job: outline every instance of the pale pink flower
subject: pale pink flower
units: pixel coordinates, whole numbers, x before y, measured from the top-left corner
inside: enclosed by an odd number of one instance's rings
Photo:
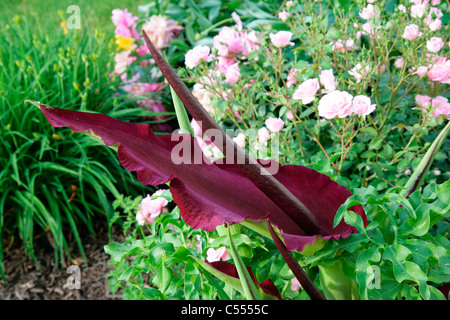
[[[242,21],[238,14],[235,12],[234,11],[231,15],[236,25],[237,30],[242,31],[243,27]]]
[[[426,95],[416,95],[415,98],[415,102],[420,106],[424,108],[428,108],[430,106],[432,98]]]
[[[319,80],[316,78],[312,78],[314,79],[309,79],[303,82],[294,92],[292,98],[295,100],[301,100],[303,104],[307,104],[313,102],[319,88]]]
[[[296,277],[295,277],[291,279],[291,285],[290,287],[291,291],[299,291],[302,287],[299,281]]]
[[[197,46],[187,52],[185,56],[185,63],[188,68],[192,69],[197,66],[199,65],[202,60],[208,62],[212,61],[212,57],[210,54],[210,48],[207,46]]]
[[[401,58],[397,58],[394,63],[394,66],[397,68],[402,68],[403,66],[404,60],[403,62],[403,57],[399,57]]]
[[[224,261],[230,259],[230,256],[228,252],[227,251],[226,247],[221,247],[217,249],[217,250],[213,248],[209,248],[206,253],[207,255],[206,260],[211,263],[214,262],[222,260]]]
[[[319,76],[320,82],[324,87],[325,88],[324,92],[327,93],[336,90],[337,84],[337,82],[334,76],[332,68],[328,70],[322,70]]]
[[[420,66],[416,69],[417,70],[413,72],[413,74],[417,74],[420,77],[422,77],[427,73],[428,69],[426,66]]]
[[[236,84],[239,79],[240,75],[240,69],[238,63],[235,63],[228,67],[228,68],[225,73],[226,81],[228,84],[232,86]]]
[[[350,38],[346,40],[339,39],[335,42],[331,42],[332,49],[333,51],[338,53],[343,52],[346,50],[349,51],[353,50],[355,46],[355,41],[351,38]]]
[[[294,1],[290,1],[292,0],[286,2],[286,7],[290,7],[294,5]]]
[[[370,67],[371,66],[367,65],[363,68],[361,64],[359,62],[354,68],[347,72],[358,80],[360,80],[367,75],[370,71]]]
[[[147,34],[150,40],[152,41],[156,48],[161,49],[167,47],[170,42],[174,39],[178,37],[179,32],[183,29],[175,20],[169,19],[163,16],[159,15],[152,15],[150,19],[143,24],[142,28]]]
[[[265,120],[265,124],[269,131],[274,132],[278,132],[282,130],[284,126],[284,122],[281,118],[277,118],[271,117]]]
[[[444,46],[444,44],[443,40],[439,37],[432,37],[429,41],[428,39],[426,46],[429,51],[436,53],[441,50]]]
[[[131,56],[131,51],[129,50],[117,52],[114,57],[115,66],[114,69],[114,73],[117,75],[121,74],[126,71],[129,65],[137,59],[136,57]]]
[[[367,20],[374,16],[375,12],[374,11],[374,6],[372,4],[368,4],[367,7],[366,7],[361,10],[363,11],[359,13],[359,16],[363,19]]]
[[[212,101],[213,95],[210,90],[207,90],[204,85],[200,83],[196,83],[193,87],[192,93],[199,101],[202,105],[210,114],[214,114],[215,112]]]
[[[262,144],[267,145],[267,142],[270,138],[270,133],[268,129],[264,127],[257,130],[259,131],[257,132],[258,136],[258,142]]]
[[[353,98],[352,105],[352,112],[360,115],[364,117],[363,118],[374,111],[376,107],[376,104],[371,104],[371,101],[369,97],[362,95],[358,95]]]
[[[295,43],[290,41],[292,36],[293,36],[293,33],[288,31],[280,31],[275,34],[271,33],[269,35],[271,41],[275,47],[284,47],[289,45],[291,46],[295,45],[293,44]]]
[[[218,70],[225,75],[229,67],[235,63],[236,63],[237,59],[233,57],[229,58],[220,56],[217,58],[216,59],[216,63]]]
[[[448,99],[442,96],[438,96],[431,100],[431,107],[433,110],[431,114],[431,115],[435,117],[439,117],[441,115],[450,115],[450,104],[448,101]]]
[[[202,131],[201,122],[202,121],[198,122],[194,119],[192,119],[191,122],[191,127],[194,133],[195,138],[196,137],[201,137],[202,135]]]
[[[149,195],[141,201],[138,212],[136,218],[139,224],[143,225],[145,221],[152,223],[161,213],[163,209],[168,203],[167,199],[160,197],[164,190],[159,190],[151,196]],[[154,199],[151,198],[158,197]]]
[[[411,6],[411,15],[414,19],[415,18],[419,19],[423,17],[426,11],[426,5],[422,3],[420,4],[419,4]]]
[[[246,137],[245,134],[241,133],[240,133],[235,137],[233,138],[234,142],[239,146],[242,148],[245,148],[246,141]]]
[[[406,13],[407,9],[406,8],[403,4],[402,4],[398,5],[399,12],[400,11],[404,13]]]
[[[292,121],[294,119],[294,115],[292,111],[288,111],[286,114],[286,117],[287,119]]]
[[[287,19],[290,15],[290,13],[286,11],[281,11],[278,16],[282,21],[286,21]]]
[[[443,17],[443,13],[440,9],[435,7],[431,7],[427,15],[424,20],[424,22],[426,25],[430,25],[434,20],[435,19],[439,19]]]
[[[325,95],[320,99],[318,107],[319,116],[323,117],[327,119],[331,119],[335,117],[343,118],[352,114],[352,104],[353,96],[347,92],[335,90]]]
[[[298,72],[300,72],[303,70],[301,69],[297,69],[293,68],[289,73],[287,79],[286,86],[289,88],[294,84],[297,82],[298,78]]]
[[[429,79],[433,81],[436,81],[450,84],[450,60],[448,60],[444,57],[441,57],[428,72],[427,74]]]
[[[428,26],[431,31],[436,31],[441,29],[442,27],[442,21],[439,19],[435,19],[435,20],[431,22]]]
[[[419,31],[419,27],[415,24],[410,24],[405,27],[402,37],[408,40],[413,40],[422,35],[422,32]]]
[[[441,0],[431,0],[431,5],[436,6],[438,6],[441,2]]]

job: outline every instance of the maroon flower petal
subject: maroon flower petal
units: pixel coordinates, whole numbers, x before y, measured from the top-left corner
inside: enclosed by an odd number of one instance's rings
[[[125,169],[137,172],[138,180],[143,184],[159,185],[170,181],[170,188],[175,202],[179,208],[184,220],[192,227],[212,231],[219,225],[226,223],[233,224],[249,219],[256,221],[266,218],[270,215],[271,222],[280,229],[288,249],[302,251],[305,245],[313,243],[317,236],[336,239],[349,236],[355,230],[343,222],[337,228],[332,228],[334,216],[338,208],[351,194],[347,189],[339,185],[328,177],[313,170],[300,166],[282,166],[274,177],[279,181],[297,197],[301,200],[321,223],[321,234],[309,235],[301,228],[301,223],[283,211],[254,184],[242,174],[235,165],[212,163],[204,159],[196,140],[189,135],[176,134],[163,136],[156,136],[147,124],[136,124],[120,121],[106,115],[65,110],[40,105],[41,110],[53,127],[70,126],[73,131],[82,132],[91,132],[100,137],[107,146],[119,144],[118,157]],[[365,219],[363,208],[359,206],[353,209]],[[188,147],[177,153],[181,142]],[[189,163],[175,164],[180,158]],[[180,156],[173,158],[173,153]]]
[[[255,284],[259,286],[265,293],[275,297],[279,300],[283,300],[278,290],[274,284],[271,279],[267,279],[260,283],[257,281],[250,267],[246,267],[248,271],[250,276]],[[222,261],[211,262],[205,261],[214,268],[223,273],[229,276],[239,279],[239,276],[236,268],[234,264],[228,262]]]

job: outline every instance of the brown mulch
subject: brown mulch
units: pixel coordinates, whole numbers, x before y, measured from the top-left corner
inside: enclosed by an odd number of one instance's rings
[[[86,233],[81,236],[87,260],[85,262],[77,248],[73,237],[69,237],[69,246],[73,260],[65,262],[64,268],[60,262],[55,267],[54,251],[51,239],[47,233],[35,239],[35,254],[39,262],[40,267],[24,253],[23,244],[16,244],[4,252],[4,260],[6,283],[0,278],[0,300],[121,300],[121,293],[117,292],[113,295],[108,288],[107,276],[111,269],[109,265],[109,256],[104,251],[104,246],[113,241],[121,241],[121,231],[113,232],[113,240],[109,239],[106,223],[97,222],[95,230],[98,234],[94,237]],[[67,287],[67,283],[72,283],[67,279],[73,275],[67,272],[67,266],[76,265],[80,267],[81,284],[79,289]]]

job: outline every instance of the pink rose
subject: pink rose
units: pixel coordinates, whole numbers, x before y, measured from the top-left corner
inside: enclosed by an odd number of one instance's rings
[[[358,95],[353,98],[352,107],[352,112],[363,116],[363,118],[374,111],[376,107],[376,104],[371,104],[370,98],[366,96],[362,95]]]
[[[235,63],[228,67],[228,68],[225,73],[226,81],[228,84],[232,86],[236,84],[239,79],[240,75],[240,69],[238,63]]]
[[[352,104],[353,96],[347,92],[336,90],[325,95],[320,99],[318,107],[319,116],[323,117],[327,119],[331,119],[337,116],[343,118],[352,114]]]
[[[418,26],[414,24],[410,24],[405,27],[402,37],[408,40],[414,40],[414,39],[423,34],[419,31],[419,27]]]
[[[229,260],[230,258],[230,256],[228,252],[227,251],[226,247],[220,247],[219,249],[209,248],[206,253],[207,255],[206,260],[211,263],[214,262],[222,260]]]
[[[270,133],[268,129],[264,127],[265,128],[260,128],[257,133],[258,135],[258,142],[262,144],[267,145],[267,141],[270,140]]]
[[[368,4],[367,7],[366,7],[361,10],[363,11],[359,13],[359,16],[363,19],[367,20],[374,16],[375,12],[374,11],[374,6],[372,4]]]
[[[246,137],[245,134],[241,133],[240,133],[235,137],[233,138],[234,142],[239,146],[242,148],[245,148],[246,141]]]
[[[296,277],[295,277],[291,279],[291,285],[290,287],[291,291],[299,291],[302,287],[299,281]]]
[[[411,6],[411,16],[414,18],[419,19],[423,17],[426,11],[426,5],[422,3],[420,4],[419,4]]]
[[[282,21],[286,21],[287,19],[290,15],[290,13],[286,11],[281,11],[278,16]]]
[[[152,41],[156,48],[161,49],[167,47],[170,42],[174,39],[178,37],[179,32],[184,28],[174,20],[168,19],[163,16],[159,15],[154,15],[142,25],[142,29],[146,32],[150,40]]]
[[[436,53],[441,50],[444,46],[444,44],[443,40],[439,37],[432,37],[429,41],[428,39],[426,46],[429,51]]]
[[[432,98],[426,95],[416,95],[415,98],[415,102],[420,106],[424,108],[428,108],[430,105]]]
[[[200,61],[204,61],[208,62],[212,60],[212,56],[210,54],[210,48],[207,46],[197,46],[187,52],[185,56],[185,63],[188,68],[192,69],[200,64]]]
[[[297,80],[298,76],[298,72],[300,72],[303,70],[301,69],[297,69],[293,68],[289,73],[287,79],[286,85],[289,89]]]
[[[265,120],[265,124],[269,131],[274,132],[278,132],[282,130],[284,126],[284,122],[281,118],[277,118],[271,117]]]
[[[431,114],[432,116],[437,117],[441,115],[450,115],[450,104],[448,101],[448,99],[442,96],[436,96],[431,102],[431,107],[433,110]]]
[[[313,101],[317,92],[319,88],[319,82],[317,78],[313,78],[315,79],[309,79],[305,81],[297,88],[293,94],[292,98],[295,100],[302,100],[302,104],[307,104]]]
[[[450,60],[448,60],[444,57],[441,57],[428,72],[427,74],[429,79],[433,81],[436,81],[450,84]]]
[[[417,74],[420,77],[422,77],[427,73],[428,69],[426,66],[421,66],[417,68],[415,72],[413,72],[413,74]]]
[[[399,57],[401,58],[397,58],[394,63],[394,66],[397,68],[402,68],[403,66],[403,57]]]
[[[336,90],[337,84],[337,82],[333,74],[333,70],[331,69],[327,70],[322,70],[319,76],[320,82],[324,87],[325,89],[325,91],[323,92],[327,93]]]
[[[358,80],[360,80],[367,75],[367,74],[370,70],[370,66],[368,65],[367,65],[363,68],[361,64],[359,62],[352,70],[348,71],[349,74],[353,76]]]
[[[431,0],[431,5],[436,6],[438,6],[441,2],[441,0]]]
[[[143,225],[145,221],[152,223],[160,214],[163,209],[168,203],[166,199],[162,197],[157,196],[160,196],[164,190],[159,190],[151,196],[149,195],[141,201],[138,212],[136,218],[139,224]],[[152,199],[152,197],[157,197],[157,199]]]
[[[269,35],[271,41],[275,47],[284,47],[289,45],[293,47],[294,43],[290,41],[292,36],[293,36],[293,33],[288,31],[280,31],[275,34],[271,33]]]
[[[439,19],[435,19],[435,20],[431,22],[428,26],[431,31],[436,31],[441,29],[442,25],[442,21]]]
[[[294,115],[292,111],[288,111],[286,114],[286,117],[287,119],[292,121],[294,119]]]
[[[346,40],[339,39],[335,42],[331,42],[332,49],[333,51],[338,53],[343,52],[346,50],[349,51],[353,50],[355,46],[355,43],[353,39],[351,38],[350,38]]]

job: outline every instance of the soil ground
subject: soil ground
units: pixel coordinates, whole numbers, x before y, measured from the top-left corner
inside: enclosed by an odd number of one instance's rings
[[[51,240],[46,233],[35,238],[35,254],[40,264],[40,267],[24,253],[23,244],[15,244],[4,252],[4,260],[6,283],[0,279],[0,300],[121,300],[121,292],[116,292],[113,296],[110,292],[107,281],[107,276],[111,268],[109,264],[109,257],[104,251],[104,245],[110,244],[106,223],[98,222],[95,229],[98,234],[94,237],[88,234],[81,235],[87,260],[84,261],[73,239],[69,239],[69,247],[74,260],[61,267],[60,263],[55,267],[54,250],[51,244]],[[71,289],[67,287],[68,279],[72,274],[67,272],[67,267],[74,264],[80,266],[81,284],[79,289]],[[121,231],[113,232],[113,241],[120,241]]]

